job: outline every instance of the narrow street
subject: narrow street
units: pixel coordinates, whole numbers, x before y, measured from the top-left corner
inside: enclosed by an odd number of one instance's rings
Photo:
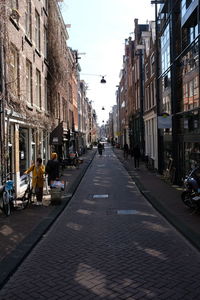
[[[200,253],[188,243],[147,201],[142,195],[128,173],[112,151],[111,147],[107,146],[102,156],[96,155],[69,204],[48,232],[44,236],[1,290],[0,295],[0,300],[43,299],[53,300],[70,299],[187,299],[200,299]]]

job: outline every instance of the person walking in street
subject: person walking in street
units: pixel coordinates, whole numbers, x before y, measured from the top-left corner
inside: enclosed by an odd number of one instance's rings
[[[134,162],[135,168],[139,168],[140,154],[140,149],[138,145],[136,145],[133,149]]]
[[[53,152],[51,155],[51,159],[47,162],[46,169],[47,170],[45,170],[48,175],[48,184],[50,187],[51,181],[59,180],[59,161],[57,159],[57,153]]]
[[[127,143],[125,143],[124,146],[124,158],[127,159],[128,159],[128,156],[129,148]]]
[[[103,147],[101,143],[99,141],[98,146],[98,151],[99,155],[102,155]]]
[[[26,174],[30,174],[28,173],[32,172],[32,187],[35,192],[36,198],[38,203],[42,204],[43,192],[44,179],[45,167],[42,163],[42,159],[41,158],[37,158],[36,164],[30,165],[32,166],[23,173]]]

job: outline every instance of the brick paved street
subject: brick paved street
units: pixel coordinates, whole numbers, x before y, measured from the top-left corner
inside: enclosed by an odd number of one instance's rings
[[[142,195],[129,175],[113,153],[110,148],[106,148],[103,157],[96,156],[67,208],[63,212],[51,228],[45,235],[2,289],[0,293],[0,300],[43,299],[53,300],[62,299],[167,299],[200,299],[200,254],[153,208]]]
[[[9,275],[20,263],[30,250],[52,223],[67,204],[75,190],[91,161],[94,156],[96,149],[88,151],[82,156],[83,162],[78,169],[72,167],[68,167],[62,170],[62,178],[66,183],[66,191],[63,193],[69,195],[63,199],[61,205],[55,206],[49,205],[50,195],[44,195],[43,202],[44,206],[31,206],[23,210],[13,211],[10,217],[6,217],[0,210],[0,286],[1,286]]]

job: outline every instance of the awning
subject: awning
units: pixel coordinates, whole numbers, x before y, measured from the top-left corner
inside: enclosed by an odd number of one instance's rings
[[[62,145],[63,139],[63,123],[61,122],[50,134],[50,145]]]

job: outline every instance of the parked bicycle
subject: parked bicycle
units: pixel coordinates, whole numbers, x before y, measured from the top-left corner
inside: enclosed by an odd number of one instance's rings
[[[6,179],[2,186],[0,188],[1,197],[2,201],[2,209],[6,216],[9,216],[11,213],[11,209],[13,205],[13,200],[15,197],[14,181],[7,178],[11,178],[12,174],[10,173],[6,175]]]
[[[34,202],[34,198],[35,194],[34,195],[33,190],[31,182],[31,176],[28,174],[24,175],[20,178],[20,181],[25,183],[26,184],[26,188],[22,195],[22,196],[16,198],[16,204],[21,205],[21,208],[24,209],[30,204],[33,202]]]
[[[20,186],[25,186],[25,189],[20,196],[21,197],[16,197],[15,187],[14,184],[14,180],[8,179],[7,178],[11,178],[12,173],[9,173],[6,177],[6,181],[5,182],[0,188],[0,193],[2,201],[2,209],[6,216],[10,216],[12,210],[16,209],[24,209],[32,202],[34,195],[31,185],[31,179],[30,175],[24,175],[20,177]]]
[[[67,158],[63,160],[61,164],[63,170],[65,166],[73,166],[77,168],[79,168],[79,166],[82,162],[83,164],[83,160],[79,158],[77,153],[69,153]]]

